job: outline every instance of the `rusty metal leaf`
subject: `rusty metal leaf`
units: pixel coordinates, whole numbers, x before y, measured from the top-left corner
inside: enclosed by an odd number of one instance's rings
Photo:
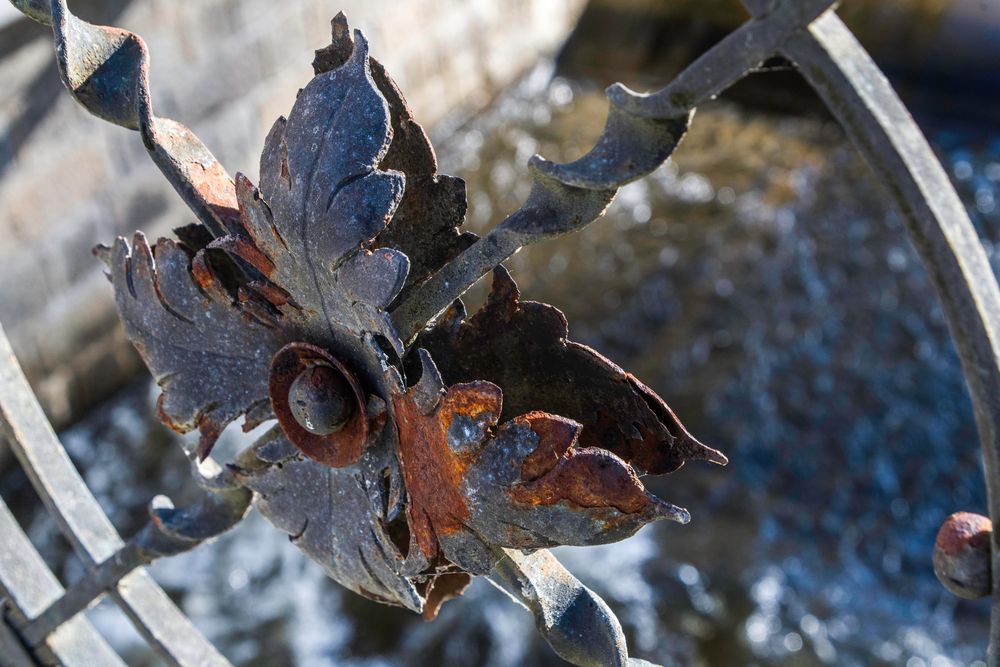
[[[406,284],[396,300],[403,301],[410,289],[424,281],[476,240],[476,235],[458,231],[464,220],[467,207],[465,185],[462,179],[437,173],[437,160],[432,146],[424,130],[415,120],[402,93],[377,59],[370,57],[369,61],[373,80],[386,101],[389,109],[392,131],[391,143],[379,167],[405,173],[406,186],[403,196],[389,224],[376,240],[376,245],[401,250],[410,260],[410,270]],[[354,43],[344,13],[340,13],[332,21],[332,44],[317,51],[313,65],[316,75],[341,67],[353,51]]]
[[[516,417],[497,428],[497,419],[504,409],[501,388],[486,381],[455,384],[446,389],[429,353],[422,349],[418,352],[423,370],[418,384],[393,398],[399,438],[399,454],[410,503],[406,510],[420,550],[431,560],[441,555],[472,573],[487,574],[497,562],[497,547],[536,549],[560,544],[577,545],[598,544],[621,540],[653,520],[669,519],[687,523],[688,513],[648,493],[634,471],[625,461],[605,449],[577,446],[581,426],[569,419],[537,411]]]
[[[421,334],[416,344],[429,350],[447,384],[486,379],[500,386],[505,394],[502,420],[536,409],[569,418],[581,424],[580,447],[599,447],[619,456],[641,472],[662,474],[674,471],[690,459],[702,459],[725,465],[726,456],[698,442],[685,428],[662,399],[640,381],[591,348],[568,340],[568,324],[560,311],[550,305],[520,300],[520,293],[506,269],[501,266],[494,271],[492,292],[482,310],[467,318],[461,301],[456,302],[434,327]]]
[[[109,252],[109,267],[119,313],[126,333],[144,359],[162,390],[157,413],[166,424],[179,431],[200,430],[199,450],[206,453],[227,423],[246,413],[248,429],[268,416],[267,375],[271,357],[286,339],[287,333],[254,319],[235,305],[208,265],[204,250],[192,258],[184,248],[167,239],[160,239],[151,249],[143,234],[136,233],[131,247],[120,236]]]

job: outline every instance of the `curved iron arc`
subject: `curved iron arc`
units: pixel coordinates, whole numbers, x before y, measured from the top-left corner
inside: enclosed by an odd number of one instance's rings
[[[906,230],[937,291],[971,396],[982,451],[990,517],[996,526],[1000,521],[1000,287],[966,210],[923,134],[880,70],[847,27],[835,14],[830,13],[813,22],[782,45],[781,52],[793,62],[841,123],[859,151],[873,169],[903,218]],[[1000,531],[991,531],[993,590],[988,664],[992,667],[1000,666]]]

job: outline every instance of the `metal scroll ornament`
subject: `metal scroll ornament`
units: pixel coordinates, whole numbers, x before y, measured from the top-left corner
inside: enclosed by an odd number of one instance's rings
[[[627,659],[620,628],[607,607],[542,550],[550,546],[603,544],[624,539],[654,520],[689,521],[688,512],[647,492],[640,477],[673,472],[691,458],[726,464],[724,455],[697,442],[655,392],[594,350],[568,340],[565,316],[553,306],[522,300],[513,279],[473,235],[458,232],[467,208],[463,181],[437,173],[434,152],[391,79],[369,54],[366,40],[339,15],[333,22],[333,43],[316,53],[315,76],[267,136],[257,185],[238,173],[230,193],[209,198],[188,169],[174,172],[175,187],[194,196],[201,223],[178,230],[178,237],[150,244],[141,233],[98,250],[106,261],[123,326],[162,389],[157,414],[171,429],[200,432],[198,457],[206,458],[225,425],[243,416],[245,430],[275,418],[278,425],[229,466],[238,483],[254,491],[257,508],[336,581],[362,596],[434,617],[443,601],[461,594],[473,575],[488,575],[531,608],[556,651],[577,664],[623,664]],[[521,245],[573,229],[553,202],[559,198],[588,209],[577,221],[595,218],[614,192],[574,188],[537,173],[535,189],[515,230]],[[482,309],[470,317],[458,299],[443,313],[422,317],[434,275],[460,275],[459,294],[481,274],[483,263],[494,266],[492,292]],[[138,124],[149,144],[198,140],[174,123],[153,117],[147,98]],[[665,125],[672,151],[687,119]],[[591,602],[586,613],[565,613],[583,600]]]

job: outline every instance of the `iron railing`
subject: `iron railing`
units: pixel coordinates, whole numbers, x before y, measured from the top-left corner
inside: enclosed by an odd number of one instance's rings
[[[714,97],[777,54],[790,60],[819,94],[881,180],[887,197],[895,204],[939,294],[971,394],[984,457],[990,517],[1000,520],[1000,290],[968,215],[927,142],[879,69],[836,14],[833,0],[743,0],[753,17],[692,63],[662,90],[639,95],[618,84],[607,90],[611,108],[604,133],[590,153],[572,164],[558,165],[536,157],[529,163],[536,185],[526,204],[408,295],[391,314],[404,341],[411,338],[482,275],[526,245],[572,231],[598,217],[620,186],[650,173],[670,155],[698,105]],[[0,329],[0,422],[5,436],[44,504],[89,571],[65,591],[0,500],[0,588],[5,606],[0,632],[0,663],[19,666],[56,663],[70,665],[123,664],[79,611],[106,592],[169,665],[228,665],[141,567],[155,558],[187,549],[240,520],[250,497],[223,474],[204,479],[207,497],[201,505],[182,512],[154,506],[149,527],[124,543],[79,476],[44,415]],[[65,83],[89,110],[114,123],[140,131],[152,158],[209,229],[224,233],[233,195],[210,181],[225,174],[196,138],[176,122],[154,116],[148,94],[145,44],[126,32],[112,45],[90,44],[89,73],[73,61],[74,33],[78,28],[64,0],[10,0],[27,16],[52,26]],[[535,559],[515,557],[497,566],[496,578],[517,589],[536,591],[531,607],[550,643],[570,642],[559,652],[570,660],[586,653],[586,644],[544,592],[579,585],[541,552]],[[122,68],[120,95],[86,96],[85,77],[108,64]],[[1000,595],[993,595],[988,664],[1000,667]],[[992,591],[1000,591],[1000,542],[991,534]]]

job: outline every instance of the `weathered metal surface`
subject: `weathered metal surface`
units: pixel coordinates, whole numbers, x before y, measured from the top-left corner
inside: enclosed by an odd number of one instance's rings
[[[973,396],[987,463],[991,514],[1000,517],[1000,341],[1000,292],[962,207],[919,132],[878,71],[832,12],[833,0],[746,0],[754,17],[657,92],[643,96],[616,85],[607,91],[611,105],[604,133],[589,154],[564,166],[533,158],[534,187],[525,205],[478,242],[458,231],[465,208],[462,182],[438,175],[432,150],[394,85],[341,15],[334,21],[332,45],[316,53],[316,76],[266,138],[259,190],[239,174],[233,187],[213,160],[197,178],[182,165],[201,145],[175,124],[151,116],[145,70],[146,49],[135,35],[77,22],[60,1],[13,0],[32,17],[53,23],[66,83],[85,106],[113,122],[140,129],[151,151],[205,223],[150,247],[140,235],[105,252],[126,330],[164,390],[159,414],[178,430],[200,429],[202,457],[225,425],[243,414],[250,426],[276,414],[282,423],[231,467],[236,480],[256,492],[261,511],[334,578],[359,594],[433,615],[443,598],[461,593],[471,572],[504,580],[540,620],[540,627],[559,654],[578,664],[626,664],[627,652],[614,616],[540,548],[554,544],[589,544],[620,539],[658,517],[686,521],[686,512],[646,493],[637,474],[672,472],[691,457],[725,464],[725,457],[691,437],[668,407],[646,386],[594,352],[567,340],[567,324],[555,308],[523,301],[503,268],[496,269],[492,298],[481,312],[468,319],[458,298],[472,283],[523,246],[573,231],[599,216],[621,185],[651,172],[672,153],[691,119],[691,111],[778,52],[797,62],[887,183],[942,294]],[[275,352],[289,344],[314,347],[351,390],[326,391],[340,382],[328,374],[304,394],[293,387],[308,367],[271,365]],[[336,401],[337,395],[354,394],[348,420],[363,420],[342,448],[340,412],[316,430],[309,409],[291,411],[290,399]],[[992,665],[1000,661],[1000,601],[995,597]],[[294,427],[329,441],[308,444]]]
[[[45,417],[17,362],[5,333],[0,326],[0,431],[10,445],[37,492],[79,557],[90,567],[103,562],[123,546],[122,540],[80,477]],[[186,666],[196,665],[225,666],[229,664],[177,608],[143,568],[132,571],[117,584],[111,595],[151,646],[171,665]]]
[[[630,374],[589,347],[568,340],[568,324],[560,310],[545,304],[521,300],[517,286],[503,266],[494,270],[492,290],[482,310],[467,318],[462,302],[457,300],[433,327],[422,332],[415,344],[429,350],[447,384],[485,379],[504,388],[503,420],[535,409],[573,419],[583,425],[580,446],[606,448],[643,473],[664,474],[678,469],[687,458],[707,460],[724,465],[727,457],[695,440],[658,396]]]
[[[662,90],[649,94],[637,94],[619,83],[607,89],[610,107],[605,129],[592,150],[578,160],[568,164],[555,164],[537,155],[528,162],[535,184],[523,206],[418,288],[393,310],[393,320],[403,339],[411,339],[483,275],[525,246],[579,229],[599,217],[620,186],[650,173],[669,157],[682,138],[696,105],[713,97],[762,64],[787,39],[837,3],[833,0],[761,1],[757,4],[769,10],[749,21],[695,61]]]
[[[977,599],[990,595],[992,590],[991,569],[991,540],[993,529],[992,522],[984,516],[966,512],[958,512],[948,517],[942,525],[936,537],[933,556],[934,571],[939,580],[949,591],[962,598]]]

